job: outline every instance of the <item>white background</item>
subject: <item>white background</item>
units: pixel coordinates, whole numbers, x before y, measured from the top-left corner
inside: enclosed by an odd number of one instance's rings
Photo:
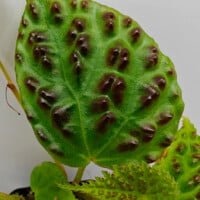
[[[153,36],[160,45],[161,50],[166,54],[171,57],[175,64],[178,75],[179,82],[183,90],[183,94],[186,104],[185,113],[195,124],[198,129],[200,129],[200,52],[200,0],[99,0],[99,2],[112,6],[129,15],[139,22],[144,29],[152,36]],[[5,101],[5,82],[4,77],[0,75],[0,191],[8,192],[17,187],[29,185],[29,178],[32,168],[37,164],[45,160],[50,160],[49,156],[38,143],[34,136],[31,128],[23,114],[19,116],[9,109]],[[24,7],[24,0],[0,0],[0,58],[15,78],[14,71],[13,59],[16,34],[22,11]],[[99,169],[91,165],[86,172],[85,176],[89,178],[100,174]],[[9,100],[12,105],[23,113],[11,94],[9,94]],[[71,169],[69,174],[72,178],[73,170]]]

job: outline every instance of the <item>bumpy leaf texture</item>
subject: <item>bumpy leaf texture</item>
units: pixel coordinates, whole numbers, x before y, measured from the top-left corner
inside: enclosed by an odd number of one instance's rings
[[[34,169],[31,176],[31,188],[34,193],[34,196],[35,200],[62,200],[75,200],[75,198],[72,192],[68,190],[63,190],[58,187],[58,184],[65,184],[67,181],[65,176],[58,166],[56,164],[48,162],[45,162],[40,165],[34,168]]]
[[[20,196],[16,195],[9,195],[2,193],[0,193],[0,200],[24,200],[24,198]]]
[[[17,79],[21,94],[24,108],[39,141],[54,158],[66,164],[73,166],[84,166],[92,161],[99,165],[106,167],[134,159],[154,162],[160,155],[163,149],[170,144],[177,129],[183,109],[183,103],[173,64],[169,58],[163,55],[155,41],[145,33],[143,29],[133,20],[117,11],[89,0],[28,0],[19,31],[16,52],[16,69]]]
[[[164,169],[168,170],[173,177],[174,177],[178,184],[181,192],[179,200],[200,200],[200,136],[196,135],[196,130],[193,125],[188,119],[184,119],[183,126],[178,133],[176,140],[172,144],[168,149],[166,158],[163,159],[160,164]]]
[[[85,183],[81,186],[77,185],[73,185],[61,186],[61,188],[70,189],[71,190],[80,192],[88,195],[88,199],[103,200],[148,200],[174,200],[178,198],[179,192],[177,184],[174,179],[170,176],[168,172],[159,167],[149,167],[146,163],[142,162],[134,162],[127,165],[119,166],[115,166],[113,170],[113,174],[111,174],[104,172],[104,178],[96,178],[96,181],[92,180],[87,183]]]

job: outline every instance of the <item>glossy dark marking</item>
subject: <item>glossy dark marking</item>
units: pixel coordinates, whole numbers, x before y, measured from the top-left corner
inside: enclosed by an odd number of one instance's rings
[[[96,113],[99,113],[107,111],[109,108],[109,102],[108,98],[104,97],[102,97],[95,99],[92,103],[91,110]]]
[[[34,56],[36,59],[40,59],[41,57],[46,55],[48,52],[48,51],[47,47],[41,46],[36,46],[33,51]]]
[[[200,175],[195,175],[193,178],[194,183],[196,184],[200,184]]]
[[[126,87],[125,82],[122,78],[118,78],[118,80],[117,78],[112,86],[113,100],[116,105],[118,105],[122,103],[124,94],[124,91]]]
[[[141,98],[141,100],[143,107],[147,107],[153,103],[159,96],[160,95],[158,91],[152,86],[148,86],[150,87],[146,88],[146,92],[147,94]]]
[[[78,34],[76,30],[70,30],[67,35],[68,41],[71,42],[75,41],[76,37],[77,39],[77,34]]]
[[[29,39],[28,40],[30,44],[37,43],[39,43],[45,41],[46,39],[45,35],[41,32],[31,32],[29,35]]]
[[[82,35],[78,38],[77,42],[77,46],[79,46],[79,47],[85,43],[89,42],[88,41],[88,36],[86,35]]]
[[[51,106],[47,100],[41,97],[38,98],[38,103],[40,107],[44,110],[48,110],[51,109]]]
[[[175,75],[175,70],[173,69],[169,69],[171,70],[168,70],[167,74],[168,72],[168,75],[173,76]]]
[[[56,101],[57,97],[55,93],[46,89],[41,89],[39,93],[40,93],[40,96],[44,98],[44,99],[50,103],[54,103]]]
[[[116,120],[116,119],[115,115],[111,112],[110,112],[108,113],[107,113],[102,116],[97,124],[97,131],[100,133],[105,133],[107,131],[108,127],[109,126],[113,124]]]
[[[80,48],[80,53],[85,56],[89,53],[89,47],[88,43],[85,43],[81,45]]]
[[[74,68],[74,72],[76,75],[80,75],[83,69],[83,65],[79,62],[77,62],[76,64],[75,62]]]
[[[69,117],[69,112],[67,108],[59,107],[55,109],[54,109],[52,113],[53,123],[54,121],[54,123],[57,127],[62,129],[63,125],[68,122],[69,122],[70,116]]]
[[[52,6],[51,7],[51,11],[53,14],[57,14],[61,13],[61,5],[57,2],[53,2]]]
[[[132,24],[132,19],[129,17],[127,17],[123,19],[123,25],[126,27],[130,27]]]
[[[103,15],[103,19],[107,20],[105,21],[110,20],[114,20],[115,18],[115,17],[114,13],[110,12],[105,12]]]
[[[168,112],[163,112],[165,113],[161,113],[159,117],[158,124],[163,125],[167,124],[169,122],[173,119],[173,114],[172,114]]]
[[[179,162],[175,159],[173,159],[172,164],[172,166],[174,170],[176,173],[180,173],[181,169],[181,166]]]
[[[120,144],[118,147],[118,151],[123,152],[131,151],[135,150],[138,146],[139,142],[138,144],[138,141],[134,140],[132,141]]]
[[[147,58],[147,67],[149,68],[154,66],[157,65],[158,61],[158,57],[159,53],[158,49],[155,47],[151,47],[150,50],[150,54]]]
[[[78,53],[74,52],[73,52],[70,57],[71,62],[74,63],[78,62],[79,60],[79,58]]]
[[[89,1],[87,0],[82,0],[81,5],[82,10],[83,9],[87,9],[89,6]]]
[[[17,39],[18,38],[19,39],[23,39],[24,38],[24,34],[21,32],[19,32],[18,35]]]
[[[48,140],[48,136],[47,138],[46,134],[43,134],[45,133],[41,130],[37,130],[36,133],[36,134],[43,142],[47,142]]]
[[[46,56],[43,56],[42,58],[42,62],[43,66],[47,69],[52,69],[52,63],[51,59]]]
[[[142,128],[141,126],[141,129],[144,133],[143,138],[144,143],[145,142],[150,142],[153,138],[156,132],[156,128],[152,125],[146,124],[148,125],[144,125]]]
[[[71,7],[75,9],[77,6],[77,0],[71,0],[71,4],[70,2]]]
[[[114,31],[114,27],[115,27],[114,21],[110,20],[108,21],[107,21],[105,25],[107,33],[108,32],[113,32]]]
[[[36,80],[36,79],[32,77],[27,77],[29,78],[25,79],[25,83],[26,87],[32,92],[35,92],[39,84],[38,80]]]
[[[73,23],[78,31],[81,32],[85,29],[85,22],[81,19],[75,19],[74,18]]]
[[[113,74],[108,74],[106,75],[102,78],[102,79],[99,84],[99,91],[102,93],[106,93],[111,89],[112,85],[114,82],[116,78],[117,77]]]
[[[128,49],[124,48],[125,49],[122,49],[120,56],[120,63],[118,69],[121,71],[125,70],[127,67],[129,63],[129,53]]]
[[[34,3],[30,3],[29,7],[32,15],[34,18],[38,18],[38,14],[39,16],[38,11],[35,4]]]
[[[111,48],[109,51],[107,58],[107,64],[110,66],[116,65],[115,64],[117,61],[118,57],[120,53],[120,49],[118,48]]]
[[[72,131],[67,128],[63,128],[61,131],[63,136],[66,138],[69,138],[73,135]]]
[[[166,79],[165,78],[161,76],[158,76],[154,78],[155,83],[156,83],[161,90],[165,89],[166,85]]]
[[[137,42],[139,39],[141,35],[141,29],[140,28],[136,28],[134,29],[130,32],[130,36],[131,36],[133,42]]]
[[[50,149],[49,150],[54,154],[57,156],[62,157],[64,156],[64,153],[59,149],[57,148],[59,147],[50,147]]]
[[[147,162],[147,163],[151,164],[149,163],[154,163],[157,159],[157,157],[153,155],[147,155],[145,158]]]
[[[174,137],[171,135],[170,135],[166,136],[166,137],[160,144],[160,146],[165,148],[169,146],[170,146],[173,141]]]
[[[28,20],[27,20],[23,18],[21,22],[22,26],[26,28],[28,25]]]
[[[176,148],[176,152],[181,153],[179,154],[183,153],[183,152],[185,149],[186,148],[185,144],[180,143],[180,145],[179,143],[177,147]]]
[[[21,61],[22,63],[22,55],[18,53],[16,53],[15,57],[16,61],[20,63]]]

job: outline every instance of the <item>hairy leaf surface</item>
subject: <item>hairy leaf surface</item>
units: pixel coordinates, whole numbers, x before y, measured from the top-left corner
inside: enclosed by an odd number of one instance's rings
[[[160,164],[164,169],[168,170],[173,177],[174,177],[178,184],[181,192],[179,200],[190,200],[188,199],[196,200],[200,200],[200,136],[196,135],[196,130],[194,126],[188,119],[184,119],[182,129],[179,131],[176,139],[168,149],[166,157],[162,160]]]
[[[153,162],[159,158],[164,148],[171,143],[176,132],[183,109],[183,104],[174,66],[170,59],[162,53],[154,40],[146,34],[137,22],[113,9],[88,0],[28,0],[20,27],[16,50],[16,73],[24,108],[37,137],[46,150],[56,159],[71,166],[84,166],[92,161],[99,165],[107,167],[135,159],[149,162]]]
[[[94,181],[89,181],[89,183],[84,184],[81,186],[77,185],[73,186],[72,185],[62,186],[60,187],[63,188],[68,189],[76,191],[81,192],[88,195],[88,199],[92,198],[96,200],[137,200],[174,200],[178,198],[179,192],[178,187],[174,179],[170,176],[168,172],[158,167],[150,167],[145,163],[142,162],[140,163],[135,162],[130,164],[121,166],[115,166],[112,174],[104,172],[104,178],[98,178]]]

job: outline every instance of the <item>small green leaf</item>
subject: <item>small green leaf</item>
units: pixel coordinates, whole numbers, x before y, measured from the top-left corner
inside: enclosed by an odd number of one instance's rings
[[[24,200],[24,198],[20,196],[16,195],[9,195],[2,193],[0,193],[0,200]]]
[[[67,181],[65,176],[58,166],[56,164],[48,162],[44,162],[33,170],[31,177],[31,188],[32,190],[35,194],[35,199],[38,200],[75,200],[75,198],[72,192],[68,190],[63,190],[58,187],[57,184],[65,184]]]
[[[67,185],[60,185],[60,187],[67,190],[71,190],[80,192],[88,195],[95,199],[100,200],[135,200],[173,200],[177,199],[179,194],[178,187],[176,183],[172,177],[165,171],[158,167],[149,167],[145,162],[137,163],[135,162],[130,164],[122,166],[115,166],[113,170],[113,174],[108,173],[104,171],[104,178],[96,178],[96,181],[89,181],[89,183],[86,183],[81,186],[77,185],[74,186],[69,184]]]
[[[167,155],[162,161],[161,159],[160,165],[166,170],[168,170],[178,183],[181,193],[179,200],[200,200],[200,136],[196,135],[196,130],[193,124],[189,120],[185,118],[183,121],[183,126],[178,133],[176,139],[168,149],[167,151]]]

